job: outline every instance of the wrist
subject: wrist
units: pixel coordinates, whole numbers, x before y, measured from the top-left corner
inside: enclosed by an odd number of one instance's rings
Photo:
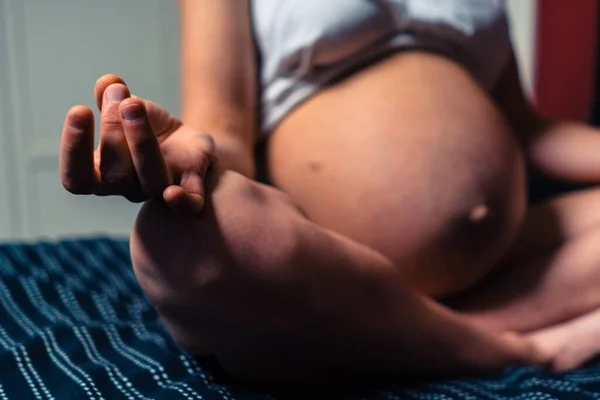
[[[215,155],[221,168],[239,173],[251,179],[254,179],[256,171],[253,149],[245,144],[239,139],[225,135],[218,135],[211,134],[215,142]]]
[[[243,124],[236,124],[232,118],[201,118],[202,113],[197,112],[198,107],[188,107],[190,111],[184,113],[184,118],[185,124],[212,137],[215,143],[215,155],[219,162],[221,168],[233,171],[241,174],[254,180],[256,172],[254,150],[254,137],[253,132],[243,128]]]

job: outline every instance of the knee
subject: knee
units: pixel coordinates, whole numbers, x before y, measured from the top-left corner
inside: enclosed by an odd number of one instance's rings
[[[220,279],[221,270],[243,272],[256,277],[262,276],[257,272],[273,273],[284,264],[293,252],[292,220],[297,214],[287,201],[286,196],[282,193],[254,182],[235,172],[226,171],[211,185],[207,185],[205,207],[197,218],[183,218],[173,213],[161,199],[148,201],[141,209],[131,235],[131,254],[136,274],[161,280],[196,285],[200,282],[191,282],[190,276],[202,276],[202,285],[209,285],[211,280]]]
[[[221,187],[217,187],[211,198],[210,210],[212,221],[227,249],[229,268],[247,278],[267,290],[268,285],[279,280],[278,277],[284,275],[286,270],[292,267],[294,255],[296,251],[296,231],[298,223],[303,218],[288,196],[280,191],[236,175],[225,176]]]

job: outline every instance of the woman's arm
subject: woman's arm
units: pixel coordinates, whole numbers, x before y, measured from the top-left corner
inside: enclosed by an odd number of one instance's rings
[[[600,130],[593,128],[582,123],[575,122],[557,121],[540,116],[533,108],[521,87],[517,65],[513,56],[493,93],[494,98],[507,117],[513,129],[521,141],[529,164],[533,171],[549,178],[575,183],[584,184],[600,183]]]
[[[217,147],[217,155],[222,165],[250,177],[254,175],[253,149],[256,133],[257,63],[252,32],[249,0],[180,0],[182,71],[182,114],[184,123],[211,134],[215,140]]]

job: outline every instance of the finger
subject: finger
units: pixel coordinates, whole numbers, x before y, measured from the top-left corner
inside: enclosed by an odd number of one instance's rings
[[[181,181],[179,186],[183,190],[185,195],[181,194],[178,198],[175,198],[174,207],[178,207],[180,211],[191,215],[199,213],[205,205],[204,188],[203,186],[204,182],[203,176],[205,176],[205,172],[202,174],[191,172],[187,172],[182,175]],[[168,205],[170,203],[165,199]]]
[[[194,157],[194,166],[192,170],[188,170],[178,171],[180,175],[179,185],[185,190],[192,195],[197,195],[204,199],[204,192],[205,178],[214,160],[214,143],[213,138],[207,135],[202,137],[203,140],[195,144],[190,144],[190,146],[198,146],[192,150]]]
[[[119,108],[121,101],[129,97],[129,92],[126,86],[122,84],[113,84],[107,88],[104,97],[100,128],[101,133],[100,142],[100,170],[102,183],[106,190],[111,194],[115,194],[126,195],[133,190],[140,188],[135,187],[136,179],[134,165],[130,154],[122,124]]]
[[[204,169],[199,172],[187,172],[183,173],[179,186],[172,186],[163,192],[163,198],[172,210],[180,214],[190,216],[197,215],[203,208],[205,204],[205,192],[204,187],[205,183],[205,179],[210,163],[204,163]]]
[[[69,110],[64,124],[60,148],[59,165],[60,174],[63,186],[70,192],[76,194],[93,194],[98,184],[98,179],[95,168],[93,156],[94,140],[94,119],[93,112],[88,108],[84,106],[75,106]]]
[[[181,120],[169,112],[163,107],[155,102],[132,95],[131,97],[138,98],[144,103],[151,126],[157,137],[170,134],[182,125]],[[97,106],[99,110],[102,110],[103,101],[104,97],[104,93],[109,86],[116,83],[126,85],[125,81],[120,77],[114,74],[106,74],[98,79],[95,85],[94,94]]]
[[[106,74],[99,78],[96,82],[94,90],[94,95],[98,109],[101,111],[102,110],[104,95],[105,92],[108,87],[113,84],[118,83],[126,85],[123,79],[118,76],[114,74]]]
[[[167,188],[163,193],[163,198],[166,203],[173,212],[184,217],[193,217],[199,214],[203,208],[204,204],[204,198],[199,195],[192,194],[188,192],[180,186],[172,185]]]
[[[143,103],[138,99],[131,98],[126,100],[121,103],[120,109],[122,117],[122,124],[129,149],[138,179],[143,191],[147,196],[152,197],[160,195],[169,184],[167,169],[156,137],[149,123],[147,113]]]
[[[180,186],[174,185],[168,187],[163,193],[163,198],[168,206],[177,214],[188,217],[195,217],[201,212],[206,204],[206,196],[205,194],[207,190],[211,191],[215,188],[222,170],[218,166],[218,160],[214,158],[207,168],[203,175],[188,173],[182,177]],[[189,192],[193,189],[196,193]]]

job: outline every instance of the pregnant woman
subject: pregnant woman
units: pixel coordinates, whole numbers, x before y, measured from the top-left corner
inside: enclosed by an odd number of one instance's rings
[[[600,348],[594,339],[600,332],[600,190],[593,188],[528,205],[528,177],[539,177],[590,185],[600,182],[600,132],[584,125],[545,120],[534,113],[522,92],[511,46],[505,4],[499,0],[181,0],[183,90],[183,117],[181,121],[156,104],[131,95],[122,78],[107,74],[96,83],[95,93],[101,115],[99,148],[94,152],[93,112],[82,106],[73,107],[66,117],[61,149],[61,173],[64,186],[75,194],[118,195],[144,203],[131,235],[132,260],[138,280],[176,341],[195,355],[213,355],[224,370],[240,378],[270,382],[317,381],[337,375],[409,376],[492,370],[515,364],[549,365],[558,370],[575,367],[595,356]],[[265,150],[255,157],[257,145]]]

